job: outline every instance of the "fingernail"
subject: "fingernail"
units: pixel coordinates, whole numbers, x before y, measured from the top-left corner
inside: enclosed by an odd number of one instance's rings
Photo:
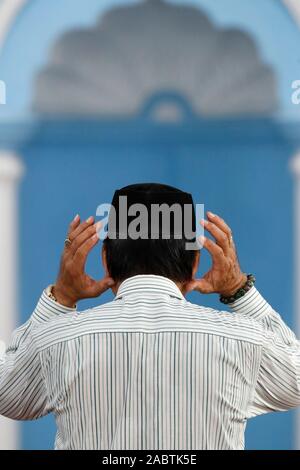
[[[93,216],[90,216],[87,220],[86,218],[86,222],[89,223],[93,221]]]
[[[79,213],[78,215],[77,213],[73,220],[74,222],[78,221],[79,217]]]
[[[199,238],[199,240],[202,246],[204,244],[205,240],[205,236],[201,235]]]
[[[200,223],[202,226],[206,226],[208,223],[208,221],[204,219],[201,219]]]
[[[211,217],[215,217],[215,214],[209,211],[206,213]]]

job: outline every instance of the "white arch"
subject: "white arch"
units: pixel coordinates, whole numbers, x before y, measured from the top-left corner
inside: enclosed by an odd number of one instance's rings
[[[300,4],[299,0],[283,0],[283,2],[287,9],[289,13],[294,19],[298,26],[300,26]]]
[[[2,0],[0,3],[0,51],[2,47],[9,32],[13,25],[15,20],[24,6],[29,0]]]
[[[16,20],[26,5],[31,0],[0,0],[0,53],[4,46],[7,38],[14,25]],[[9,425],[1,419],[2,423],[0,421],[1,435],[5,435],[5,442],[2,442],[3,448],[16,448],[18,445],[18,437],[17,424],[12,422]],[[300,4],[299,0],[282,0],[282,3],[287,10],[289,15],[293,18],[296,24],[300,27]],[[11,260],[13,260],[13,264],[17,265],[15,242],[11,246],[8,266],[11,266]],[[11,323],[6,326],[5,335],[7,340],[14,326],[16,319],[10,316]],[[299,179],[300,169],[300,156],[298,155],[294,161],[294,171]],[[299,449],[300,443],[300,415],[297,421],[296,441],[296,445]],[[8,213],[17,219],[17,209],[9,210],[0,207],[0,214]],[[5,161],[13,165],[17,161],[15,156],[9,155],[5,155]],[[8,187],[16,186],[19,176],[18,162],[16,174],[12,179],[12,184]],[[0,201],[13,201],[14,206],[16,203],[16,195],[13,191],[13,199],[10,197],[1,198]],[[300,247],[297,247],[297,270],[300,270]],[[11,232],[17,234],[17,230],[13,230],[17,221],[14,219],[9,225]],[[300,233],[300,226],[298,218],[296,216],[297,229],[297,233]],[[300,191],[298,186],[296,200],[300,201]],[[300,297],[296,303],[296,307],[300,307]],[[0,157],[2,157],[2,169],[3,167],[3,155],[0,148]],[[9,297],[2,295],[2,301]],[[2,186],[7,188],[7,185],[1,185],[0,181],[0,191]],[[0,180],[4,177],[0,174]],[[15,268],[13,274],[17,274]],[[13,306],[13,310],[16,311],[16,307]],[[0,343],[0,349],[4,345]],[[6,257],[8,258],[7,252],[5,252]],[[295,206],[299,209],[299,204]],[[300,277],[298,273],[297,281]],[[14,282],[10,282],[11,287]],[[5,271],[5,276],[8,274]]]
[[[0,0],[0,51],[3,46],[8,35],[16,19],[20,13],[23,8],[30,0]],[[289,13],[300,27],[300,4],[299,0],[281,0],[286,7]]]

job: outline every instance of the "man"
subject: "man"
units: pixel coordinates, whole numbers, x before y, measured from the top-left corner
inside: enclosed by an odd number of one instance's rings
[[[84,269],[88,254],[99,240],[93,217],[82,223],[77,215],[71,224],[56,284],[44,291],[31,318],[15,332],[13,339],[0,363],[0,413],[13,419],[26,420],[35,419],[53,412],[57,423],[56,449],[242,449],[244,445],[244,430],[248,418],[271,411],[284,410],[300,405],[300,345],[293,333],[253,286],[254,278],[241,272],[230,228],[220,217],[209,212],[203,226],[213,238],[204,237],[202,241],[212,258],[212,268],[200,279],[195,279],[199,261],[199,250],[187,250],[185,235],[178,239],[171,225],[169,240],[162,237],[160,227],[156,227],[160,235],[154,239],[124,239],[117,223],[115,228],[116,236],[109,232],[102,251],[105,278],[97,281],[88,276]],[[148,208],[153,202],[176,201],[183,207],[191,196],[169,186],[152,184],[130,186],[115,194],[114,205],[118,213],[118,194],[128,195],[131,202],[145,202]],[[204,294],[218,292],[222,301],[230,306],[232,313],[205,308],[186,301],[185,296],[192,289]],[[98,296],[109,288],[113,290],[115,297],[113,301],[79,313],[75,305],[80,299]]]

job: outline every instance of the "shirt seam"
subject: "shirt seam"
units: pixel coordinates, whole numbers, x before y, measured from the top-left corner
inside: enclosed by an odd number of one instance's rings
[[[256,374],[255,379],[251,393],[249,399],[247,406],[247,414],[246,419],[251,419],[251,415],[249,415],[251,406],[253,405],[255,395],[258,382],[259,375],[262,363],[262,359],[265,348],[264,344],[263,346],[262,344],[260,347],[260,358],[259,363]]]
[[[46,405],[45,410],[47,415],[48,414],[52,411],[50,410],[49,409],[49,403],[50,405],[48,389],[46,380],[46,376],[43,362],[41,356],[41,354],[43,350],[41,350],[38,342],[34,334],[34,323],[32,324],[31,337],[33,342],[36,348],[41,369],[41,374],[43,382],[45,389],[46,401]]]
[[[236,341],[238,341],[249,344],[255,345],[262,348],[263,347],[261,342],[248,339],[238,338],[233,337],[229,335],[220,334],[214,333],[210,333],[198,331],[191,330],[185,331],[187,330],[175,330],[157,331],[151,332],[140,330],[134,331],[122,330],[120,331],[109,331],[91,332],[78,334],[71,338],[65,338],[60,341],[54,342],[48,345],[40,346],[39,350],[41,353],[46,350],[58,344],[61,344],[78,338],[84,336],[88,336],[100,334],[119,333],[129,333],[133,334],[142,333],[152,335],[152,334],[173,333],[188,333],[201,334],[213,336],[222,337]]]

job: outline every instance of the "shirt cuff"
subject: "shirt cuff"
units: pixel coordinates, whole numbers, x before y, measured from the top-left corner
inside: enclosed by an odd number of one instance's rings
[[[270,313],[272,309],[271,307],[254,286],[244,295],[244,296],[232,303],[228,305],[232,312],[245,315],[256,320],[260,320]]]
[[[36,322],[43,322],[51,319],[57,316],[64,315],[71,312],[72,313],[76,311],[76,308],[72,308],[64,306],[53,300],[48,296],[44,290],[34,311],[32,317]]]

